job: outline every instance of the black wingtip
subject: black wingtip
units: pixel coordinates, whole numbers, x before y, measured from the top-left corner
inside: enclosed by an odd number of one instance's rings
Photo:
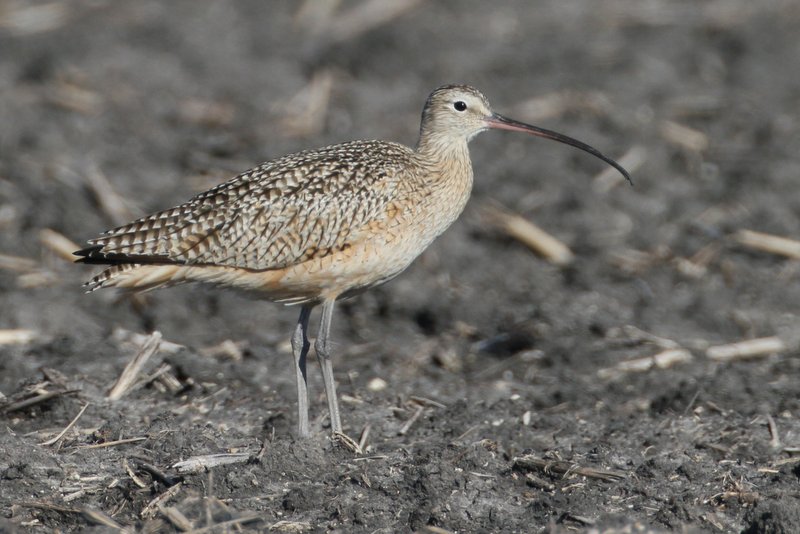
[[[104,245],[95,245],[73,252],[73,255],[78,256],[74,263],[98,265],[140,264],[168,264],[181,263],[170,258],[164,255],[152,255],[130,254],[107,252],[103,252]]]
[[[101,245],[94,245],[92,246],[78,250],[72,253],[73,255],[78,257],[75,261],[75,263],[101,263],[98,260],[106,256],[99,251],[104,247]],[[95,261],[91,261],[94,259]]]

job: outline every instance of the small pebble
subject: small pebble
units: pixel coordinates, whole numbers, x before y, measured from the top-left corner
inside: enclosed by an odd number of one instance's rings
[[[386,389],[388,385],[386,381],[379,377],[375,377],[368,382],[367,386],[368,390],[375,392],[382,391]]]

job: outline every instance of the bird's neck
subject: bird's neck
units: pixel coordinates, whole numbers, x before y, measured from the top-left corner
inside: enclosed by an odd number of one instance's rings
[[[448,213],[445,227],[455,220],[465,206],[471,192],[473,180],[473,173],[466,138],[439,137],[434,135],[422,135],[415,151],[419,166],[427,171],[420,174],[421,182],[420,187],[428,191],[432,198],[439,198],[443,205],[447,206]]]
[[[454,137],[434,134],[427,132],[423,132],[415,148],[415,152],[421,163],[434,168],[444,165],[448,166],[454,164],[471,168],[468,146],[466,138],[460,137]]]

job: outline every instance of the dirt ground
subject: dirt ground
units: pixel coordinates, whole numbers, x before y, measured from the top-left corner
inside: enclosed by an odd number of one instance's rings
[[[0,4],[0,532],[140,531],[419,532],[800,532],[800,253],[796,242],[770,241],[760,233],[800,239],[800,75],[800,2],[792,0],[641,1],[637,0],[261,2],[136,1],[4,2]],[[313,437],[298,441],[289,337],[299,310],[200,287],[173,288],[133,299],[104,291],[85,296],[80,286],[94,270],[68,262],[70,250],[116,224],[175,204],[260,162],[294,151],[362,137],[415,143],[422,105],[429,91],[444,83],[469,83],[483,90],[500,113],[578,137],[630,166],[636,186],[619,183],[599,160],[562,145],[509,132],[484,134],[471,143],[476,182],[466,213],[408,271],[387,285],[339,305],[333,322],[334,358],[346,433],[363,447],[360,452],[331,440],[320,373],[310,366]],[[495,226],[487,211],[499,203],[569,245],[575,260],[559,268]],[[155,329],[164,337],[121,400],[107,398],[112,386]]]

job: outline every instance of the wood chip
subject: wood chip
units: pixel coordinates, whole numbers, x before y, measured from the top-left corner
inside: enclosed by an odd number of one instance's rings
[[[1,412],[6,413],[27,408],[61,396],[69,395],[81,392],[80,388],[79,389],[67,390],[48,392],[44,392],[32,397],[19,401],[13,403],[3,408]]]
[[[787,465],[791,465],[800,463],[800,459],[799,455],[794,457],[780,459],[774,462],[774,468],[779,468]]]
[[[73,253],[81,247],[62,234],[54,230],[45,228],[39,231],[39,240],[42,245],[53,252],[59,257],[72,264],[76,258]]]
[[[666,120],[661,123],[660,133],[665,140],[681,148],[694,152],[701,152],[707,150],[710,143],[707,135],[700,131],[690,127],[673,121]]]
[[[78,490],[62,496],[63,502],[67,503],[81,498],[85,496],[87,492],[83,489]]]
[[[52,105],[70,111],[87,115],[97,115],[102,111],[104,103],[103,97],[97,92],[86,87],[67,77],[62,77],[46,87],[45,95],[45,100]]]
[[[150,501],[145,507],[139,515],[144,519],[152,519],[156,514],[160,506],[173,497],[182,489],[182,482],[178,482]]]
[[[445,409],[448,407],[442,403],[429,398],[413,395],[409,397],[409,401],[415,404],[422,406],[428,406],[437,408],[441,409]]]
[[[17,284],[19,288],[28,289],[46,287],[51,286],[58,282],[60,278],[53,272],[46,269],[43,269],[38,271],[29,273],[22,274],[17,277]]]
[[[128,363],[115,384],[108,393],[107,397],[111,400],[118,400],[128,393],[132,386],[134,385],[139,374],[150,357],[158,351],[161,341],[161,335],[159,331],[154,331],[139,351]]]
[[[185,460],[180,461],[172,465],[172,468],[183,474],[201,472],[217,466],[247,462],[252,455],[249,453],[222,453],[220,454],[202,455],[191,457]]]
[[[737,232],[734,237],[737,242],[746,248],[783,256],[794,259],[800,259],[800,241],[773,235],[744,229]]]
[[[598,370],[598,376],[603,379],[616,377],[622,374],[633,372],[646,372],[652,370],[653,368],[666,369],[675,365],[689,362],[692,358],[691,353],[684,349],[667,349],[653,356],[644,357],[620,362],[613,367]]]
[[[63,430],[57,435],[53,438],[44,442],[40,443],[40,445],[45,446],[50,446],[55,444],[70,430],[83,414],[86,410],[89,407],[90,403],[86,403],[79,412]]]
[[[525,474],[525,478],[528,485],[545,491],[551,492],[555,490],[555,486],[554,484],[535,475],[529,472]]]
[[[108,527],[122,533],[131,533],[136,532],[132,529],[124,527],[111,517],[100,510],[85,509],[80,512],[89,521],[94,524]]]
[[[167,364],[162,364],[157,370],[149,375],[143,377],[132,385],[128,392],[129,394],[156,382],[155,387],[161,391],[165,391],[164,387],[174,394],[182,390],[184,386],[171,372],[173,368]]]
[[[675,258],[674,262],[677,270],[686,277],[698,279],[706,275],[708,271],[708,267],[711,263],[719,254],[722,248],[721,244],[715,242],[707,245],[702,248],[690,258]]]
[[[729,344],[709,347],[706,352],[707,357],[712,360],[720,362],[726,362],[759,357],[764,357],[773,354],[786,352],[787,347],[783,340],[776,336],[762,338],[752,339]]]
[[[244,352],[248,346],[248,341],[243,341],[235,342],[229,339],[227,339],[216,345],[202,348],[198,352],[205,357],[214,358],[223,358],[238,362],[243,360],[244,356]]]
[[[0,254],[0,269],[2,269],[20,273],[28,273],[40,269],[40,264],[35,260],[28,258],[2,254]]]
[[[82,176],[86,184],[92,193],[101,209],[111,222],[117,225],[121,225],[135,218],[125,199],[118,193],[115,190],[109,181],[96,165],[92,165]]]
[[[358,450],[364,451],[366,450],[367,443],[371,432],[371,424],[366,424],[362,430],[358,444]]]
[[[20,36],[27,36],[54,30],[64,25],[75,10],[65,3],[57,1],[38,3],[31,5],[25,2],[12,2],[4,3],[0,12],[0,27],[13,35]]]
[[[620,250],[612,251],[608,254],[608,260],[610,264],[631,275],[640,275],[659,263],[664,259],[658,255],[652,252],[633,249],[624,249]]]
[[[425,407],[420,404],[412,415],[406,422],[398,431],[398,435],[403,435],[407,434],[410,429],[413,425],[421,416],[425,409]]]
[[[346,434],[339,432],[333,432],[333,440],[338,443],[342,445],[353,453],[360,456],[363,455],[363,451],[358,443]]]
[[[84,449],[92,449],[105,448],[117,446],[144,441],[149,438],[146,436],[142,436],[140,437],[128,438],[93,444],[80,446],[77,448]]]
[[[362,405],[366,402],[363,399],[346,394],[340,394],[339,400],[344,403],[352,405]]]
[[[117,326],[113,331],[111,338],[118,343],[131,343],[137,346],[141,346],[145,344],[150,336],[125,329]],[[158,349],[160,353],[174,354],[186,348],[184,345],[179,344],[162,339]]]
[[[174,507],[159,506],[159,511],[174,527],[183,532],[194,530],[194,525],[192,523],[184,514]]]
[[[133,482],[140,488],[146,488],[148,485],[140,478],[136,474],[131,467],[126,458],[122,460],[123,467]]]
[[[548,460],[537,458],[531,455],[526,455],[513,459],[514,466],[526,469],[539,469],[547,473],[553,473],[561,475],[566,478],[572,475],[578,475],[610,482],[617,482],[627,477],[626,473],[620,471],[610,470],[602,470],[580,466],[566,461],[558,460]]]
[[[191,383],[188,378],[185,384],[182,382],[171,372],[171,366],[166,365],[167,369],[163,372],[158,374],[158,375],[152,383],[157,384],[173,394],[176,394],[185,388],[187,384]],[[146,377],[144,384],[149,383],[149,377]],[[217,390],[214,394],[221,392],[221,390]]]
[[[770,414],[766,414],[767,424],[771,436],[770,443],[770,447],[776,451],[781,449],[780,435],[778,431],[777,426],[774,419]]]
[[[484,209],[484,215],[488,223],[494,226],[511,237],[517,240],[552,263],[559,266],[566,266],[573,261],[574,255],[567,246],[531,222],[519,215],[513,213],[499,205],[487,205]]]
[[[625,336],[630,341],[636,343],[651,343],[658,347],[665,349],[676,349],[681,347],[675,340],[658,336],[632,325],[623,325],[620,330],[621,334]]]
[[[38,337],[38,333],[34,330],[26,329],[5,329],[0,331],[0,346],[16,344],[26,344],[32,342]]]

